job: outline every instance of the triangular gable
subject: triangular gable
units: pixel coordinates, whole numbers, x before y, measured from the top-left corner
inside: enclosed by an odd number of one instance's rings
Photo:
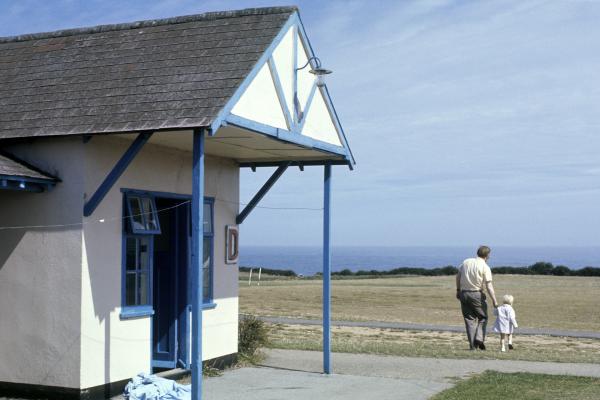
[[[245,121],[257,130],[269,131],[273,128],[320,142],[323,146],[351,159],[351,154],[327,91],[325,87],[318,87],[315,75],[309,72],[314,65],[314,59],[309,65],[302,69],[308,63],[312,53],[298,16],[294,13],[278,35],[269,49],[263,55],[251,73],[242,84],[229,104],[224,109],[225,115],[223,119],[235,120],[238,125],[240,121]]]

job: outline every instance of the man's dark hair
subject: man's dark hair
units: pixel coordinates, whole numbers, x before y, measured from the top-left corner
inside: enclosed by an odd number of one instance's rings
[[[482,258],[485,259],[488,257],[491,251],[491,249],[487,246],[480,246],[477,251],[477,256]]]

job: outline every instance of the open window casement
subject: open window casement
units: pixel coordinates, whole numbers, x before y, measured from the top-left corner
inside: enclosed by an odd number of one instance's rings
[[[160,226],[154,199],[149,196],[134,194],[128,194],[126,198],[127,208],[128,213],[127,217],[129,221],[130,232],[134,234],[161,234]]]

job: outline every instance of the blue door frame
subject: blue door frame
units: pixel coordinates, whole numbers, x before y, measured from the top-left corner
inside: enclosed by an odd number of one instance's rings
[[[155,237],[153,275],[153,305],[154,311],[152,341],[152,366],[160,368],[174,368],[178,366],[186,368],[188,358],[186,332],[189,332],[188,323],[189,316],[187,312],[189,302],[188,297],[187,280],[189,265],[188,261],[189,245],[189,204],[178,205],[172,196],[167,195],[154,198],[157,204],[165,203],[168,207],[158,207],[163,208],[175,207],[167,212],[160,212],[159,217],[163,223],[161,236]],[[164,200],[171,200],[167,204]]]

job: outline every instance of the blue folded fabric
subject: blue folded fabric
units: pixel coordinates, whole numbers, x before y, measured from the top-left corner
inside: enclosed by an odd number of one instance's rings
[[[129,400],[191,400],[191,385],[183,385],[179,384],[175,381],[144,373],[140,373],[131,380],[127,385],[124,391],[125,398]]]

